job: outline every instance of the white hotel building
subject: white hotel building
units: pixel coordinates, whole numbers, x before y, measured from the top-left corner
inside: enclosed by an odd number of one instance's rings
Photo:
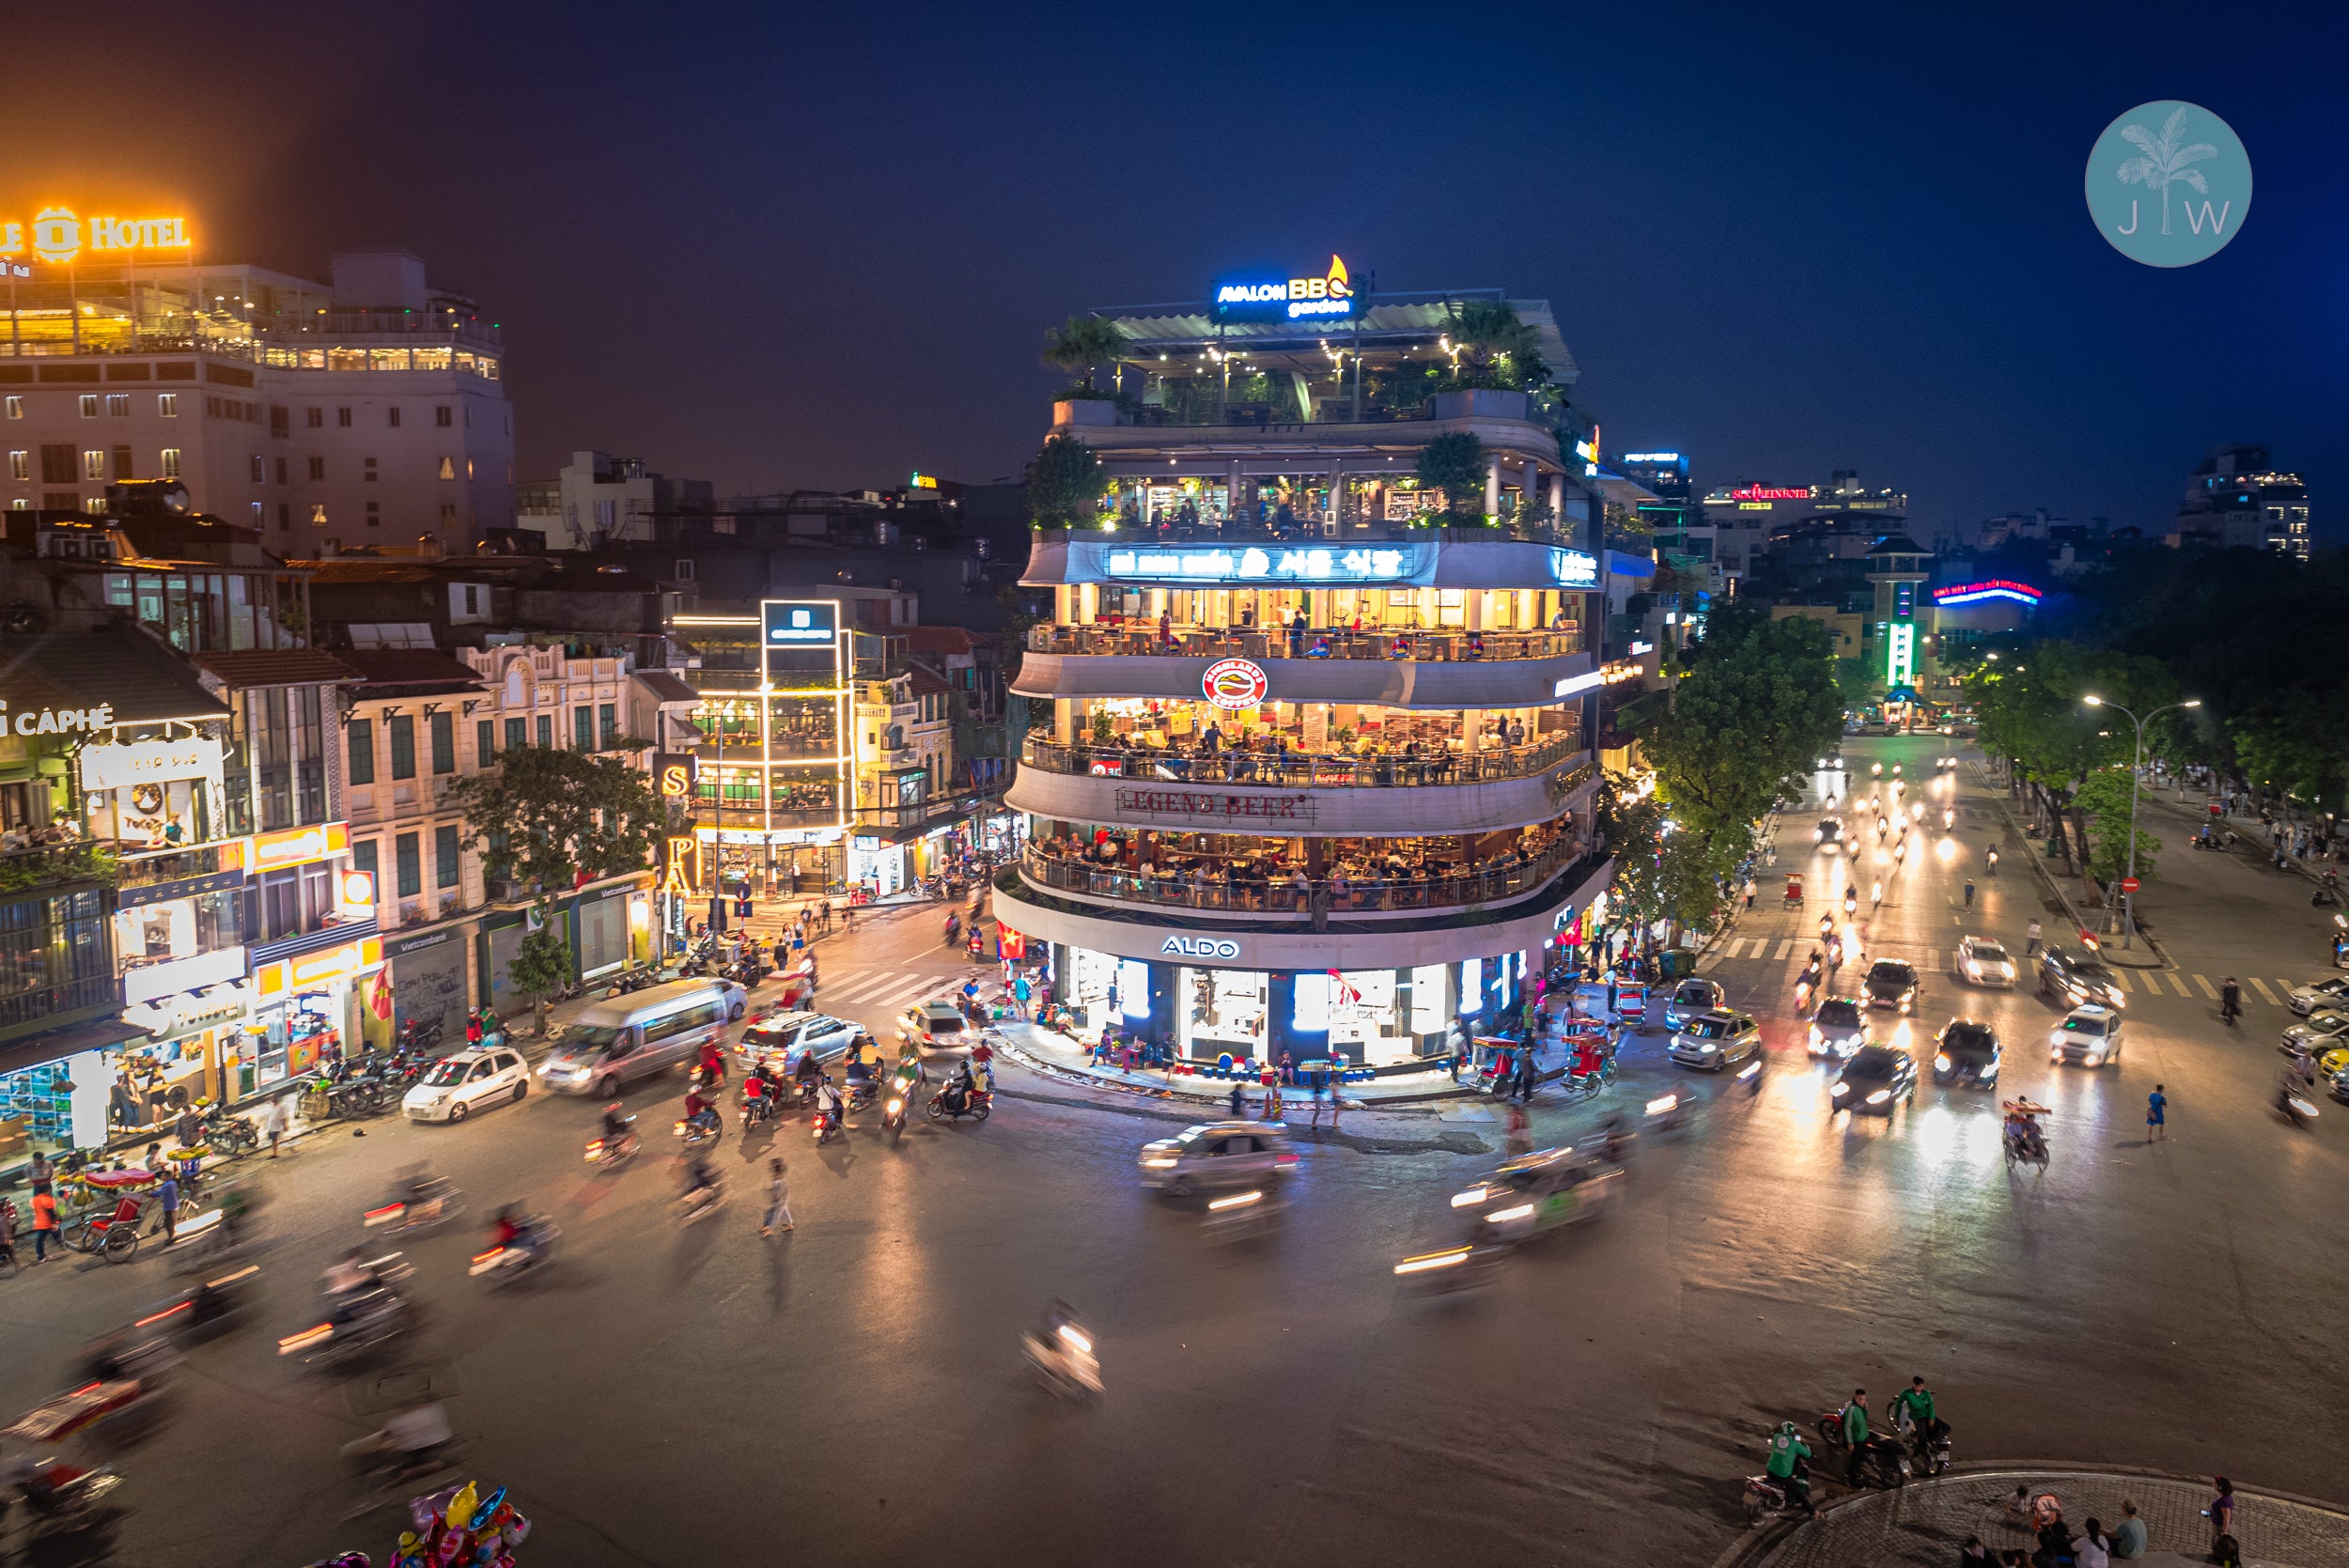
[[[1143,407],[1106,423],[1109,403],[1059,405],[1134,503],[1121,525],[1039,532],[1022,582],[1053,595],[1053,624],[1034,628],[1012,690],[1050,707],[1050,729],[1032,731],[1005,803],[1026,816],[1027,847],[996,882],[995,912],[1089,1033],[1111,1022],[1195,1061],[1338,1058],[1376,1069],[1405,1069],[1512,1017],[1554,939],[1572,935],[1607,887],[1610,866],[1595,834],[1589,708],[1606,675],[1595,478],[1522,393],[1443,393],[1407,405],[1379,399],[1439,337],[1441,312],[1429,299],[1361,295],[1359,320],[1235,324],[1204,304],[1120,317],[1132,349],[1121,375]],[[1438,435],[1465,428],[1485,441],[1497,521],[1444,527],[1408,481],[1418,450]],[[1276,388],[1276,409],[1222,396],[1226,362],[1244,362],[1252,388]],[[1513,302],[1554,338],[1546,304]]]

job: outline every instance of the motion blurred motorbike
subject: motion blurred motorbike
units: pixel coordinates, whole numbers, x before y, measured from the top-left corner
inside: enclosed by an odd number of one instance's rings
[[[327,1369],[385,1345],[414,1326],[415,1311],[397,1287],[413,1273],[397,1252],[368,1262],[369,1283],[329,1296],[325,1320],[279,1340],[280,1356],[301,1356],[305,1366]]]
[[[1405,1258],[1392,1267],[1397,1281],[1430,1295],[1458,1294],[1480,1289],[1495,1281],[1514,1250],[1506,1243],[1466,1244]]]
[[[427,1234],[459,1217],[463,1211],[462,1192],[443,1178],[425,1176],[398,1188],[387,1203],[364,1213],[363,1221],[367,1229],[384,1229],[394,1237]]]
[[[1063,1400],[1078,1401],[1097,1397],[1103,1391],[1101,1370],[1092,1337],[1074,1322],[1062,1322],[1048,1335],[1034,1328],[1021,1336],[1023,1355],[1047,1389]]]

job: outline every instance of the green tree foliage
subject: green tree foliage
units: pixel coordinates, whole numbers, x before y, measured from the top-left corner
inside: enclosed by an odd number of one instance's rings
[[[1685,823],[1673,821],[1658,796],[1634,794],[1620,776],[1607,775],[1597,795],[1597,817],[1615,862],[1610,899],[1634,924],[1646,925],[1668,920],[1699,932],[1710,931],[1723,913],[1722,884],[1742,855],[1730,854]]]
[[[1028,497],[1033,520],[1038,526],[1073,527],[1095,521],[1098,514],[1097,504],[1109,481],[1094,450],[1070,434],[1050,436],[1028,470]]]
[[[2072,796],[2073,809],[2090,831],[2089,873],[2107,885],[2130,873],[2129,838],[2131,816],[2130,769],[2125,766],[2100,768],[2088,774]],[[2134,875],[2148,881],[2155,876],[2155,858],[2163,846],[2158,838],[2140,828],[2137,831]]]
[[[1458,352],[1460,368],[1448,381],[1456,388],[1483,387],[1515,391],[1535,389],[1548,381],[1550,373],[1542,356],[1539,330],[1520,319],[1513,306],[1503,301],[1466,301],[1453,306],[1447,337]]]
[[[1658,791],[1674,815],[1720,846],[1720,856],[1732,866],[1750,849],[1752,827],[1795,776],[1807,772],[1841,735],[1843,710],[1829,629],[1800,616],[1772,619],[1767,606],[1741,598],[1715,605],[1703,639],[1690,647],[1688,672],[1673,690],[1672,706],[1642,744],[1657,774]]]
[[[575,970],[571,949],[553,929],[552,908],[542,902],[537,911],[539,925],[524,934],[506,968],[510,981],[535,1002],[537,1032],[543,1036],[546,1032],[548,999],[569,983]]]
[[[1128,342],[1121,329],[1108,318],[1072,316],[1060,327],[1047,329],[1043,363],[1082,377],[1081,387],[1096,391],[1097,371],[1115,365],[1128,349]]]
[[[1486,447],[1474,433],[1462,431],[1440,435],[1420,450],[1414,469],[1422,486],[1443,490],[1449,511],[1455,516],[1471,510],[1482,499],[1488,470]]]
[[[542,893],[566,892],[578,881],[621,875],[647,867],[667,818],[646,775],[617,757],[542,747],[517,747],[500,755],[497,771],[458,780],[449,793],[463,814],[467,838],[484,852],[485,868],[491,877],[513,877]]]
[[[1977,706],[1980,737],[1985,749],[2009,759],[2016,776],[2037,799],[2046,818],[2059,826],[2058,846],[2068,873],[2085,863],[2086,828],[2075,794],[2092,770],[2120,764],[2124,769],[2133,753],[2136,729],[2123,713],[2086,706],[2082,699],[2092,693],[2144,715],[2177,700],[2170,673],[2155,660],[2044,639],[1979,667],[1966,684]],[[2146,727],[2147,754],[2159,754],[2159,742],[2176,715],[2164,715]]]

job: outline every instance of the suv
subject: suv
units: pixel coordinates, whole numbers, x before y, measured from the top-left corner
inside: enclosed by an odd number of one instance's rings
[[[2068,1007],[2091,1002],[2120,1011],[2126,1003],[2113,972],[2092,956],[2077,950],[2049,948],[2041,953],[2036,989],[2043,999],[2056,999]]]
[[[1138,1155],[1140,1185],[1178,1196],[1214,1188],[1252,1187],[1288,1175],[1299,1161],[1280,1124],[1232,1121],[1195,1125],[1177,1136],[1146,1143]]]
[[[809,1012],[799,1012],[770,1017],[747,1029],[737,1048],[745,1069],[754,1069],[763,1063],[775,1062],[787,1077],[796,1071],[804,1056],[812,1054],[820,1064],[845,1057],[860,1032],[853,1022]]]
[[[967,1049],[976,1042],[976,1034],[957,1006],[949,1001],[934,1000],[910,1006],[896,1020],[896,1037],[925,1051]]]
[[[1843,824],[1840,817],[1830,815],[1821,817],[1814,831],[1814,841],[1819,844],[1840,843],[1843,837]]]
[[[1672,1034],[1667,1056],[1677,1064],[1721,1072],[1734,1063],[1753,1056],[1760,1048],[1759,1030],[1752,1017],[1724,1009],[1715,1009],[1686,1019]]]
[[[1998,1079],[2002,1054],[1997,1031],[1991,1025],[1971,1018],[1951,1019],[1937,1037],[1932,1074],[1938,1084],[1969,1084],[1985,1089],[1993,1087]]]
[[[1862,985],[1870,1007],[1893,1008],[1905,1016],[1914,1012],[1920,988],[1917,973],[1913,966],[1903,960],[1884,958],[1872,962]]]

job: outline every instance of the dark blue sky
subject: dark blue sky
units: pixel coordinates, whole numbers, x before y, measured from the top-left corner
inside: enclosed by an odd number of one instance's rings
[[[892,485],[915,467],[977,481],[1016,474],[1041,436],[1053,376],[1035,364],[1043,328],[1082,305],[1192,299],[1235,262],[1319,263],[1333,249],[1392,288],[1498,287],[1552,301],[1610,448],[1687,450],[1701,480],[1812,481],[1842,466],[1910,490],[1920,531],[2025,505],[2162,527],[2185,472],[2214,440],[2262,440],[2310,480],[2320,532],[2349,538],[2344,411],[2343,12],[2337,8],[2052,7],[1912,8],[1067,7],[155,6],[135,1],[8,23],[18,72],[0,198],[176,202],[196,216],[208,253],[318,272],[332,250],[389,242],[426,255],[436,280],[471,287],[506,328],[525,477],[590,444],[736,489]],[[2243,237],[2201,267],[2163,272],[2123,259],[2091,228],[2080,187],[2089,147],[2114,115],[2174,96],[2226,116],[2250,151],[2258,191]]]

